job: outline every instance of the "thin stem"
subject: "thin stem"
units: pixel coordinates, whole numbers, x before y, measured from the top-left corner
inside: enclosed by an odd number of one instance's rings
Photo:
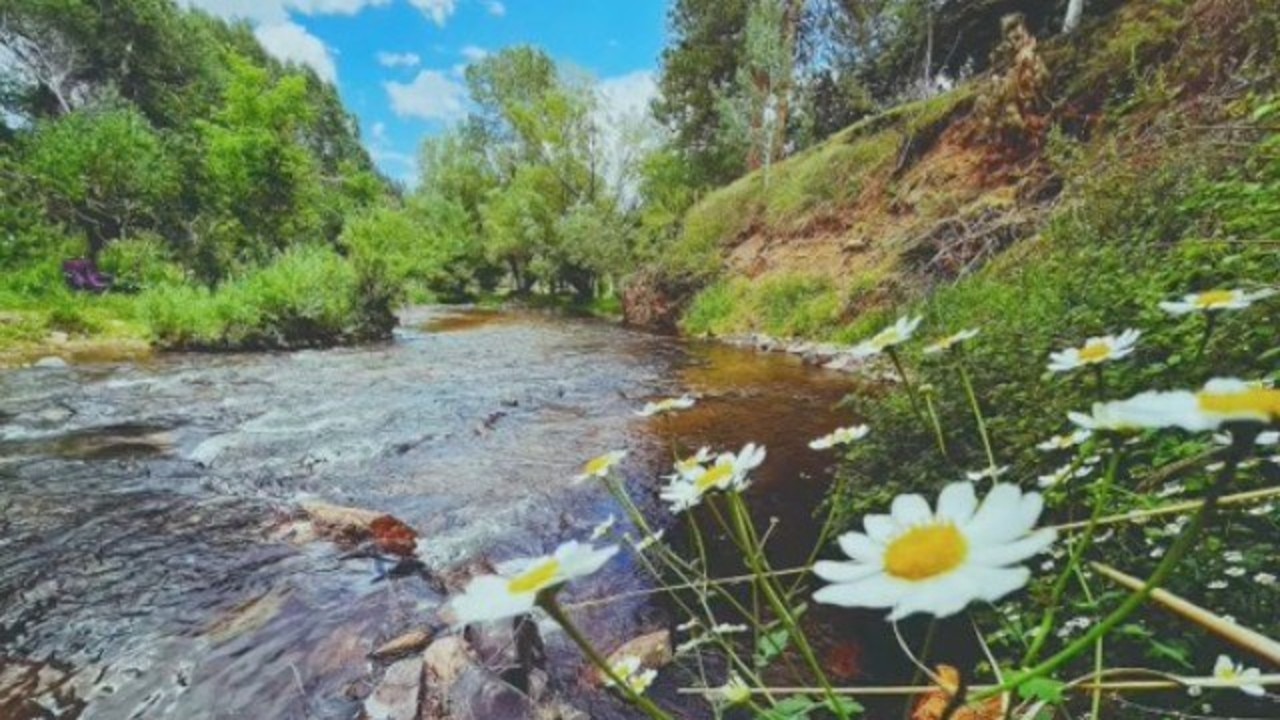
[[[898,374],[901,379],[908,394],[910,403],[914,412],[918,419],[924,421],[924,415],[920,408],[920,403],[915,389],[908,376],[897,352],[893,347],[886,348],[886,353],[890,358]]]
[[[1050,600],[1040,625],[1030,647],[1021,661],[1024,666],[1035,661],[1050,635],[1059,605],[1069,579],[1073,576],[1073,571],[1077,568],[1085,550],[1089,546],[1110,496],[1110,491],[1114,483],[1121,456],[1120,452],[1115,452],[1112,456],[1105,476],[1099,485],[1091,517],[1082,534],[1078,537],[1073,545],[1066,565],[1052,586]]]
[[[977,399],[973,384],[962,354],[958,364],[959,373],[975,418],[976,423],[986,454],[989,466],[993,471],[996,467],[996,462],[984,417]]]
[[[565,632],[569,637],[583,652],[590,662],[613,682],[616,687],[647,715],[654,720],[674,720],[671,716],[659,708],[644,695],[635,691],[596,650],[572,622],[558,603],[554,591],[539,595],[538,604]]]
[[[760,579],[760,585],[766,599],[788,631],[790,637],[823,688],[832,710],[842,720],[848,720],[848,715],[840,702],[806,638],[791,613],[774,588],[773,579],[766,574],[766,568],[759,552],[749,552],[747,556],[753,571]],[[738,530],[742,537],[744,544],[749,544],[755,532],[749,528],[749,519],[741,499],[735,494],[730,494],[730,503]]]
[[[938,415],[932,399],[932,395],[928,392],[922,393],[925,407],[935,435],[935,439],[940,451],[944,457],[949,458],[944,436]]]

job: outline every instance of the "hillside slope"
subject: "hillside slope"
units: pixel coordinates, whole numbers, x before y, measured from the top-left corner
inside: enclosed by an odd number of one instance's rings
[[[1000,69],[935,98],[902,105],[848,128],[819,145],[707,195],[686,216],[679,242],[667,258],[634,281],[624,303],[628,320],[639,325],[681,327],[689,333],[722,335],[751,332],[827,338],[850,334],[849,324],[883,309],[929,295],[930,290],[970,274],[1004,252],[1041,233],[1054,218],[1079,206],[1084,189],[1102,168],[1120,177],[1164,161],[1169,148],[1196,147],[1206,173],[1240,162],[1240,150],[1255,143],[1262,133],[1247,117],[1258,98],[1268,96],[1276,82],[1274,13],[1255,0],[1136,0],[1072,35],[1038,43],[1009,24]]]

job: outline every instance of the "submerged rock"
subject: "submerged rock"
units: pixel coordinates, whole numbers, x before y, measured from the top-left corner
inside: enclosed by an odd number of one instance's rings
[[[60,357],[54,356],[46,356],[32,363],[32,367],[49,369],[52,368],[64,368],[68,365],[66,361]]]
[[[385,643],[370,653],[370,658],[381,662],[385,662],[399,658],[409,654],[421,651],[427,647],[432,638],[432,633],[426,630],[414,630],[403,634]]]
[[[364,702],[364,711],[370,720],[417,720],[421,701],[424,661],[419,657],[413,657],[396,662],[388,668],[382,680]]]

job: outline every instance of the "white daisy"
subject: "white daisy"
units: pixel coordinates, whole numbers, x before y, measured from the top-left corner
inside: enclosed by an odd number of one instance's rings
[[[626,457],[626,451],[611,451],[592,459],[585,464],[582,471],[572,479],[576,483],[581,483],[592,478],[606,478],[614,467]]]
[[[614,673],[627,687],[633,693],[637,695],[642,694],[649,688],[657,674],[656,670],[644,668],[639,657],[627,655],[613,663],[612,668]],[[608,688],[617,686],[612,677],[605,675],[604,682]]]
[[[646,403],[641,410],[636,413],[639,415],[647,417],[692,408],[696,403],[696,399],[687,393],[677,398],[670,398]]]
[[[1236,578],[1243,577],[1246,573],[1246,569],[1239,566],[1232,566],[1227,568],[1222,572],[1229,577]]]
[[[1274,295],[1276,291],[1272,289],[1263,289],[1250,292],[1238,289],[1230,290],[1213,290],[1201,293],[1186,294],[1181,301],[1167,301],[1159,303],[1160,308],[1173,315],[1183,315],[1196,312],[1243,309],[1248,307],[1254,302]]]
[[[1074,447],[1083,443],[1092,436],[1092,432],[1087,429],[1077,429],[1072,432],[1060,435],[1056,435],[1043,442],[1036,445],[1037,449],[1048,452],[1048,451],[1063,450]]]
[[[616,521],[615,514],[610,514],[606,519],[594,527],[592,532],[589,537],[589,541],[594,542],[606,536],[612,529]]]
[[[619,551],[617,545],[598,548],[575,541],[569,541],[559,546],[553,554],[536,558],[505,563],[499,574],[479,576],[471,580],[463,594],[453,599],[451,605],[459,625],[496,620],[520,615],[531,611],[540,592],[560,585],[572,579],[594,573]]]
[[[1006,474],[1010,470],[1010,466],[1006,465],[1002,466],[990,466],[978,471],[965,471],[966,478],[971,481],[976,482],[986,479],[995,479]]]
[[[1092,429],[1128,430],[1176,427],[1195,432],[1216,429],[1225,422],[1245,422],[1268,423],[1280,418],[1280,390],[1230,378],[1217,378],[1209,381],[1200,392],[1182,391],[1148,391],[1125,400],[1094,404],[1091,415],[1070,412],[1069,417],[1080,426]]]
[[[738,453],[722,453],[709,465],[698,465],[682,475],[672,476],[669,483],[660,491],[660,497],[670,505],[672,512],[679,513],[698,505],[705,494],[716,490],[740,492],[750,485],[748,474],[762,463],[766,454],[765,447],[750,443]]]
[[[752,693],[749,685],[740,678],[736,673],[729,677],[724,685],[714,690],[711,695],[712,699],[726,705],[735,705],[747,702],[750,698]]]
[[[1051,353],[1048,370],[1052,372],[1063,372],[1124,357],[1132,353],[1135,345],[1141,334],[1139,330],[1127,329],[1118,336],[1108,335],[1088,338],[1082,347],[1068,349]]]
[[[1243,664],[1234,663],[1227,655],[1219,655],[1215,664],[1213,672],[1215,679],[1237,686],[1242,692],[1256,697],[1265,695],[1265,688],[1257,682],[1261,674],[1257,668],[1245,668]]]
[[[848,444],[864,438],[869,432],[869,427],[864,424],[861,425],[838,428],[832,432],[810,442],[809,447],[815,450],[826,450],[838,445]]]
[[[996,484],[979,506],[973,483],[960,482],[947,485],[939,495],[936,512],[920,495],[910,494],[895,497],[889,515],[869,515],[864,518],[864,533],[849,532],[837,539],[842,550],[852,561],[819,561],[814,568],[815,575],[832,583],[813,594],[816,601],[848,607],[890,608],[889,620],[896,620],[922,611],[942,618],[957,613],[974,600],[994,601],[1026,585],[1031,572],[1017,564],[1048,548],[1056,536],[1052,529],[1032,530],[1043,509],[1043,499],[1038,493],[1024,493],[1012,484]]]
[[[902,343],[910,339],[921,322],[923,317],[918,316],[911,318],[903,316],[892,325],[886,328],[871,338],[851,348],[850,355],[855,358],[867,358],[878,354],[889,348]]]
[[[1274,445],[1280,443],[1280,431],[1265,431],[1257,434],[1254,443],[1258,446],[1265,446]],[[1228,446],[1232,444],[1233,440],[1232,434],[1228,431],[1213,434],[1213,439],[1215,443],[1223,446]]]
[[[923,354],[937,354],[948,350],[967,340],[971,339],[979,334],[979,329],[966,329],[949,336],[945,337],[926,346],[923,350]]]
[[[1253,579],[1257,584],[1265,586],[1272,586],[1276,584],[1277,580],[1277,576],[1271,573],[1261,572],[1255,575]]]
[[[693,455],[676,461],[674,468],[676,472],[675,476],[684,477],[689,477],[700,469],[700,466],[710,461],[714,457],[708,447],[702,447]]]
[[[1050,488],[1074,478],[1080,478],[1088,476],[1092,471],[1095,466],[1089,465],[1083,465],[1079,467],[1075,467],[1070,462],[1051,473],[1039,476],[1037,480],[1038,485],[1042,488]]]
[[[1229,563],[1240,563],[1244,561],[1244,556],[1242,552],[1237,550],[1228,550],[1223,553],[1223,560]]]
[[[1228,587],[1228,583],[1223,580],[1214,580],[1207,583],[1207,588],[1213,590],[1219,590],[1224,589]]]

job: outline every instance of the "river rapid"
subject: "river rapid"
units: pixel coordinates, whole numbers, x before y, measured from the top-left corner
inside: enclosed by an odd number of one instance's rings
[[[835,407],[848,388],[848,377],[807,367],[790,357],[632,332],[607,323],[534,314],[419,308],[406,313],[393,341],[375,346],[282,354],[163,355],[144,362],[0,371],[0,718],[348,718],[356,715],[373,676],[367,653],[386,639],[423,624],[442,600],[437,587],[419,575],[387,578],[376,561],[321,542],[299,545],[277,538],[277,528],[307,498],[389,512],[418,531],[426,567],[441,574],[481,556],[495,560],[541,553],[620,512],[602,488],[571,482],[585,460],[613,448],[630,452],[622,468],[632,488],[656,518],[657,475],[667,472],[673,451],[738,448],[749,440],[765,444],[769,454],[752,491],[759,514],[778,518],[777,537],[813,537],[812,507],[831,476],[834,455],[809,451],[807,441],[853,419]],[[590,633],[608,647],[665,621],[662,604],[636,597],[594,609],[583,619]],[[572,590],[577,599],[649,586],[639,568],[623,559]],[[635,413],[645,400],[685,392],[701,396],[697,407],[677,416],[649,419]]]

